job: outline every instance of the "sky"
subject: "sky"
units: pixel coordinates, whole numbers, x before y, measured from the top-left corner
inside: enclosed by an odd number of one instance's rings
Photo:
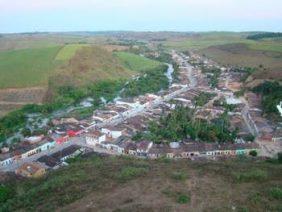
[[[282,0],[0,0],[0,33],[33,32],[48,31],[52,32],[71,31],[113,31],[117,30],[148,31],[277,31],[282,32]]]

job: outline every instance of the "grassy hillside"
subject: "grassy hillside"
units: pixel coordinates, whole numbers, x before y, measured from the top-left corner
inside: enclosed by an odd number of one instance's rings
[[[75,54],[76,52],[86,46],[89,46],[86,44],[69,44],[67,45],[66,45],[60,50],[56,56],[55,60],[61,60],[63,61],[71,59]]]
[[[138,55],[126,52],[116,52],[114,55],[120,60],[123,65],[129,69],[140,72],[150,69],[153,69],[161,65],[161,63],[157,61],[152,60]]]
[[[123,78],[127,78],[137,73],[123,66],[119,60],[110,52],[98,46],[93,47],[84,47],[76,51],[76,53],[69,61],[65,66],[62,66],[58,72],[58,75],[56,75],[51,79],[59,83],[55,84],[60,85],[68,84],[75,85],[84,85],[91,82],[96,82],[102,80],[114,80]],[[139,61],[133,61],[133,63],[138,62]]]
[[[0,88],[15,87],[30,87],[45,84],[45,86],[48,81],[48,77],[53,73],[56,63],[54,60],[61,47],[57,46],[56,47],[16,50],[0,52]]]
[[[34,210],[51,211],[58,209],[65,211],[83,211],[87,210],[96,211],[102,210],[107,211],[257,211],[282,211],[282,183],[281,179],[282,169],[281,164],[274,164],[261,161],[250,161],[246,159],[215,162],[196,162],[184,160],[176,161],[165,159],[155,161],[147,160],[141,160],[123,157],[106,157],[92,156],[87,158],[73,160],[69,166],[49,173],[46,177],[36,180],[12,181],[5,183],[2,189],[4,194],[0,210],[7,211],[21,210],[26,211]],[[5,197],[10,198],[5,201]]]

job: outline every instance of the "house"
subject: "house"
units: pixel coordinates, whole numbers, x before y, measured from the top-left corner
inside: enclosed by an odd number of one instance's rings
[[[48,155],[45,155],[37,159],[37,162],[39,162],[46,165],[47,166],[51,168],[55,168],[54,169],[61,163],[61,161],[55,158]]]
[[[86,135],[85,140],[86,138],[86,144],[94,146],[101,143],[102,142],[106,140],[106,135],[101,132],[97,130],[94,131],[87,134]]]
[[[137,151],[135,150],[137,150],[137,146],[136,143],[130,142],[132,143],[128,143],[128,144],[125,148],[125,150],[124,150],[126,154],[133,155],[137,155]]]
[[[281,117],[282,115],[282,102],[281,100],[279,105],[277,105],[277,106],[278,112],[279,110]]]
[[[86,150],[80,146],[76,145],[72,145],[68,147],[66,147],[66,148],[54,153],[51,155],[50,156],[62,162],[66,161],[67,159],[75,157],[81,154]]]
[[[25,163],[18,168],[15,172],[18,175],[20,175],[24,177],[33,178],[37,178],[42,176],[46,173],[46,169],[41,165],[38,163],[34,163],[34,162],[32,163]]]
[[[120,128],[116,126],[107,126],[109,127],[102,128],[101,131],[103,133],[110,137],[114,138],[115,139],[121,136],[126,134],[126,129],[124,128]]]
[[[136,148],[135,152],[136,150],[137,155],[142,156],[147,156],[147,154],[151,148],[153,144],[153,142],[147,141],[141,141],[139,142],[136,143]]]
[[[274,142],[282,142],[282,128],[278,129],[276,129],[273,135],[272,140]]]

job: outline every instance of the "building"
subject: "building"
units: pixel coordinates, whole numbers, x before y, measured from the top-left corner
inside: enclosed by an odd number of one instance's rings
[[[277,108],[280,113],[281,117],[282,115],[282,100],[278,106],[277,104]]]
[[[18,175],[20,175],[24,177],[32,178],[36,178],[41,177],[46,173],[46,169],[41,165],[38,163],[34,163],[34,162],[32,163],[25,163],[18,168],[15,172]]]
[[[94,131],[87,134],[86,135],[85,140],[86,138],[86,144],[93,146],[94,146],[101,143],[102,141],[103,143],[106,139],[106,135],[103,133],[97,130]]]

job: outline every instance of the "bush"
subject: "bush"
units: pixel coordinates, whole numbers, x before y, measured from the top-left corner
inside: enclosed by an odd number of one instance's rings
[[[249,156],[250,155],[254,157],[258,156],[257,155],[257,151],[255,150],[253,150],[249,152]]]
[[[282,188],[280,187],[274,187],[270,189],[270,193],[269,191],[271,197],[278,200],[282,200]]]
[[[0,203],[4,203],[5,202],[10,198],[13,196],[13,192],[12,188],[8,187],[9,186],[0,185]]]
[[[183,194],[179,194],[179,196],[177,198],[177,203],[181,204],[185,204],[189,202],[190,200],[190,199],[187,195]]]

